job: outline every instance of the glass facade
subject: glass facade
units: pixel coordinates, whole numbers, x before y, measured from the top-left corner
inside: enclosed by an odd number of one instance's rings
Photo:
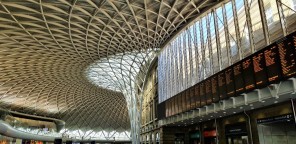
[[[178,94],[184,90],[220,71],[266,46],[279,39],[295,31],[296,27],[295,21],[296,11],[296,0],[233,0],[226,1],[209,10],[201,16],[191,25],[186,28],[169,43],[163,49],[159,56],[158,70],[159,90],[159,101],[160,103]],[[175,113],[179,108],[173,108],[166,113]],[[177,101],[184,101],[183,98]],[[190,99],[190,94],[188,94],[189,98]]]

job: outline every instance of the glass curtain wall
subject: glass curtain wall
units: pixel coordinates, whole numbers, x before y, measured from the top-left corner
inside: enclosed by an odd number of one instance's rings
[[[201,16],[191,25],[186,28],[164,47],[159,56],[158,70],[159,90],[159,101],[160,103],[203,80],[257,51],[271,43],[295,31],[296,27],[296,0],[232,0],[225,1],[209,10]]]

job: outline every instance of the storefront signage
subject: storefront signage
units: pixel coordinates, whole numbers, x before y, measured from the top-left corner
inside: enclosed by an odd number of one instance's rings
[[[198,131],[194,132],[193,131],[190,135],[190,138],[195,139],[201,138],[200,137],[200,132]]]
[[[267,123],[271,123],[284,121],[288,121],[293,120],[293,114],[285,114],[287,115],[283,115],[272,117],[267,118],[259,119],[257,121],[258,124]]]
[[[228,135],[243,135],[247,133],[246,126],[246,124],[244,123],[238,123],[240,124],[227,125],[225,129],[226,129],[225,134]]]
[[[204,131],[203,133],[204,137],[216,137],[216,130],[212,130],[208,131]]]

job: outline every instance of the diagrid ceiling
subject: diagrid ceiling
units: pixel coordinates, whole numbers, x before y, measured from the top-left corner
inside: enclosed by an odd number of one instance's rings
[[[217,0],[85,0],[0,0],[0,107],[26,113],[66,120],[66,129],[76,129],[102,131],[123,131],[132,129],[129,116],[131,112],[129,109],[135,108],[132,92],[125,90],[139,88],[134,83],[137,75],[143,65],[147,65],[152,57],[151,53],[156,52],[158,48],[187,23],[196,17],[208,7],[217,4]]]

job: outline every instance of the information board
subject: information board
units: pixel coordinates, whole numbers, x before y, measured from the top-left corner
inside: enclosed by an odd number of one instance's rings
[[[214,103],[219,101],[218,85],[217,75],[213,75],[211,78],[211,83],[212,93],[213,101]]]
[[[197,84],[193,87],[195,87],[195,95],[196,103],[196,107],[200,107],[200,94],[199,87],[200,89],[199,84]]]
[[[281,39],[281,40],[277,42],[279,51],[280,60],[281,64],[282,74],[284,78],[288,78],[294,76],[296,72],[296,66],[295,61],[296,57],[295,52],[295,43],[296,39],[295,38],[295,34],[294,34],[287,36],[287,38]]]
[[[243,76],[243,72],[242,63],[237,63],[237,64],[233,66],[233,73],[234,77],[235,89],[236,95],[238,95],[244,92],[245,92],[245,85]]]
[[[202,81],[199,86],[200,86],[199,92],[200,90],[200,95],[201,107],[206,105],[205,91],[205,81]]]
[[[195,102],[196,101],[195,98],[195,88],[193,87],[191,87],[190,90],[191,104],[191,109],[194,109],[196,107]]]
[[[266,67],[267,75],[269,83],[274,83],[279,81],[281,77],[281,67],[279,59],[279,55],[278,48],[276,43],[273,44],[267,47],[264,51],[264,55]]]
[[[294,76],[296,76],[296,32],[293,33],[262,49],[229,67],[210,77],[197,84],[193,87],[183,91],[182,93],[178,94],[179,99],[173,97],[166,101],[163,110],[163,115],[169,116],[173,115],[177,113],[186,111],[190,109],[201,107],[207,104],[211,104],[213,102],[217,102],[226,98],[236,96],[242,93],[248,93],[256,88],[260,89],[265,87],[273,83],[278,83],[278,82]],[[180,104],[180,106],[176,105]]]
[[[252,57],[253,61],[253,66],[254,72],[253,72],[255,76],[255,80],[256,88],[261,88],[266,86],[268,82],[267,77],[267,75],[265,67],[266,63],[265,65],[264,53],[262,52],[257,52],[259,53],[255,53]]]
[[[190,98],[191,100],[190,95],[190,89],[187,89],[186,92],[186,103],[187,103],[186,107],[186,111],[189,110],[190,110],[191,103]]]
[[[235,94],[235,87],[233,77],[234,79],[233,74],[233,70],[231,66],[229,69],[228,67],[225,71],[225,77],[226,91],[227,97],[233,97]]]
[[[206,79],[205,83],[205,87],[206,99],[206,104],[208,105],[212,103],[212,94],[211,83],[211,79]]]
[[[245,89],[246,91],[250,91],[254,89],[255,89],[255,82],[253,68],[253,63],[251,58],[247,58],[243,60],[242,63],[243,73],[243,77],[245,85]]]
[[[219,97],[221,100],[226,98],[226,91],[225,76],[224,71],[220,72],[218,74],[218,85],[219,93]]]

